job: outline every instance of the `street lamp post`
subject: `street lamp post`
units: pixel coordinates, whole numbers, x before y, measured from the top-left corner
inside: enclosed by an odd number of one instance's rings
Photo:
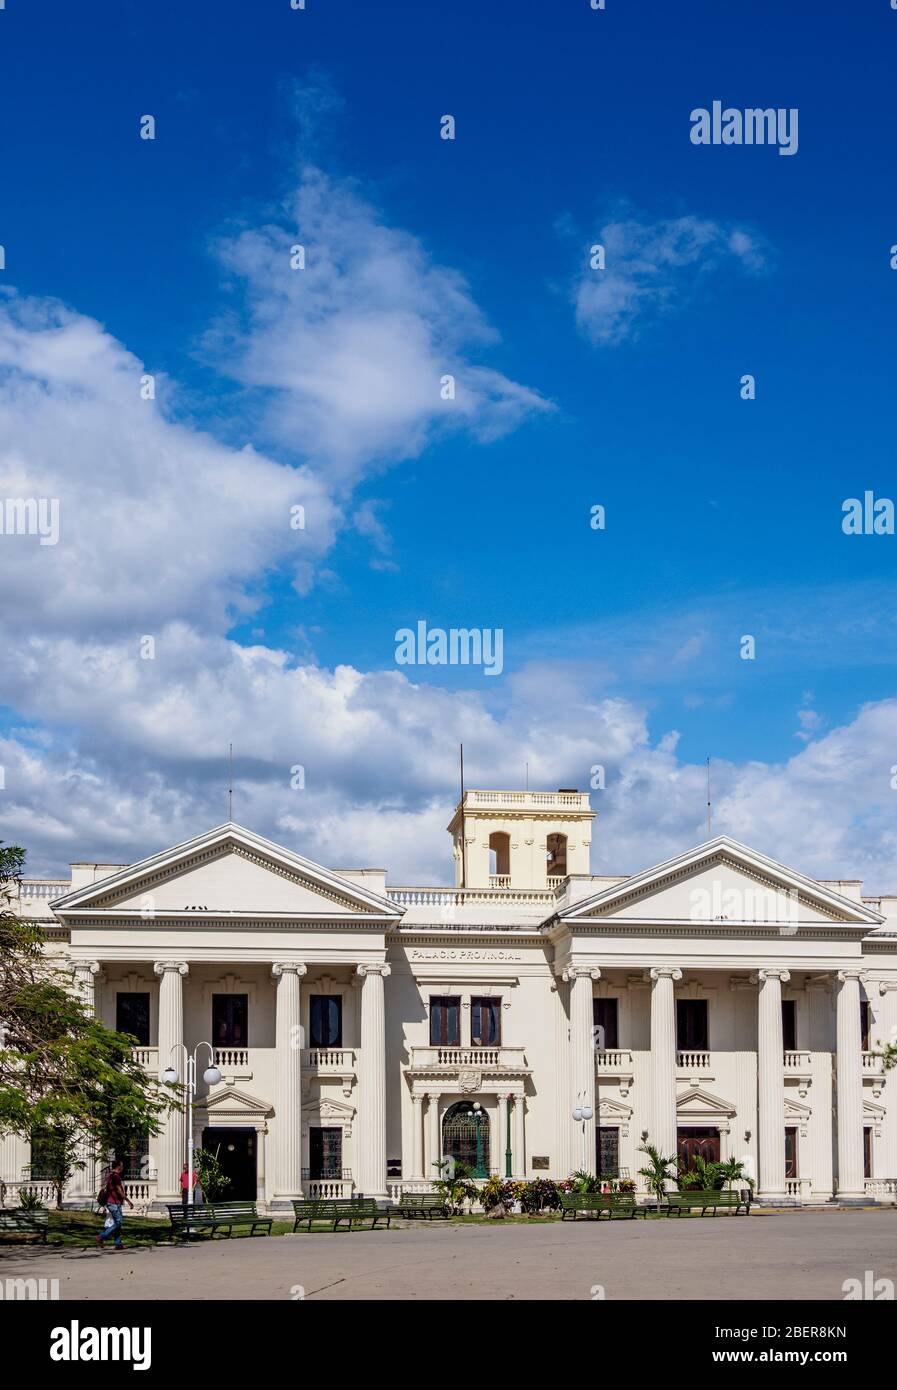
[[[587,1103],[587,1091],[582,1091],[577,1093],[576,1105],[573,1109],[572,1114],[574,1121],[582,1123],[583,1149],[583,1171],[588,1172],[589,1168],[586,1134],[586,1122],[593,1117],[593,1110]]]
[[[194,1177],[193,1154],[193,1108],[196,1089],[197,1054],[203,1046],[209,1050],[209,1065],[203,1073],[203,1079],[209,1085],[217,1084],[221,1079],[221,1074],[214,1061],[214,1051],[210,1043],[203,1041],[197,1044],[192,1054],[188,1052],[185,1044],[177,1043],[172,1046],[170,1056],[176,1052],[183,1052],[185,1076],[185,1154],[188,1170],[188,1182],[189,1204],[193,1206]],[[177,1084],[181,1079],[175,1066],[169,1061],[169,1065],[162,1074],[161,1079],[165,1084]]]

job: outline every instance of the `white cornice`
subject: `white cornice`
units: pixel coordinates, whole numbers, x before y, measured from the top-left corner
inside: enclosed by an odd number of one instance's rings
[[[392,923],[399,923],[405,911],[392,901],[232,822],[228,822],[193,839],[149,857],[104,879],[55,900],[51,904],[52,910],[64,919],[90,908],[95,916],[99,910],[105,915],[108,909],[97,909],[97,903],[169,877],[175,870],[182,872],[192,864],[209,861],[228,851],[236,852],[327,897],[358,904],[359,916],[368,914]],[[135,909],[134,916],[140,916],[139,909]]]
[[[651,889],[655,890],[689,875],[701,865],[725,862],[773,887],[797,890],[798,894],[844,926],[876,927],[886,921],[882,915],[823,886],[818,882],[726,836],[719,836],[667,861],[646,870],[557,912],[545,925],[555,920],[560,924],[580,924],[583,920],[592,918],[605,924],[612,916],[613,910],[632,903]],[[686,924],[693,929],[714,924],[688,920]]]

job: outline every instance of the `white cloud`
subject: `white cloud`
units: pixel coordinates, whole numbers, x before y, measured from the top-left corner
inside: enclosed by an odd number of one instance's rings
[[[245,321],[224,317],[207,337],[206,347],[245,386],[259,390],[263,425],[269,439],[327,468],[328,477],[351,483],[365,471],[417,454],[439,433],[464,428],[485,443],[516,427],[528,415],[551,408],[538,393],[475,361],[472,355],[498,341],[460,273],[435,263],[417,238],[390,225],[348,182],[329,179],[320,169],[306,167],[284,208],[282,223],[247,229],[217,244],[222,263],[237,277],[248,304]],[[305,248],[305,269],[291,269],[291,246]],[[455,399],[442,399],[442,378],[455,377]]]
[[[702,276],[728,262],[743,270],[756,273],[765,267],[766,254],[760,240],[748,230],[689,215],[653,222],[624,212],[604,225],[595,240],[605,247],[605,270],[584,269],[575,282],[572,295],[578,328],[595,344],[614,344],[636,336],[644,322],[685,302]]]
[[[0,477],[3,497],[42,497],[59,499],[60,543],[43,547],[33,536],[4,535],[0,544],[0,573],[6,598],[2,618],[8,631],[156,633],[164,623],[179,618],[222,630],[230,612],[251,611],[267,576],[277,569],[289,574],[299,589],[307,587],[313,566],[330,546],[340,514],[324,485],[308,470],[275,462],[250,448],[228,449],[209,435],[168,418],[157,401],[141,398],[141,378],[147,369],[96,322],[57,303],[0,297]],[[305,506],[306,529],[291,528],[291,507]]]
[[[77,742],[19,731],[0,742],[7,787],[0,802],[0,837],[25,843],[32,853],[31,871],[58,867],[71,859],[132,860],[225,819],[226,743],[235,739],[237,763],[236,819],[334,867],[374,865],[388,868],[392,882],[446,882],[451,872],[450,842],[445,830],[457,788],[457,744],[463,740],[469,786],[522,786],[525,761],[532,787],[588,786],[592,766],[604,765],[606,789],[594,792],[593,872],[626,873],[660,861],[705,838],[705,766],[681,760],[676,731],[651,738],[644,709],[624,697],[594,698],[561,666],[534,666],[508,681],[508,704],[498,712],[483,694],[414,684],[402,673],[291,666],[285,654],[263,647],[246,648],[176,626],[163,633],[155,663],[114,647],[28,641],[21,651],[11,695],[27,717],[55,727],[66,721],[78,728]],[[869,891],[897,890],[897,847],[890,777],[897,737],[897,699],[864,706],[855,717],[780,764],[713,762],[714,832],[726,832],[813,876],[866,878]],[[289,771],[298,763],[306,770],[305,790],[292,790]]]

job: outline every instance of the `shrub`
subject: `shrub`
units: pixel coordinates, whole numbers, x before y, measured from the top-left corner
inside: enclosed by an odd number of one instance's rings
[[[558,1209],[560,1204],[557,1184],[551,1180],[539,1178],[521,1185],[523,1189],[520,1198],[522,1211],[529,1214]]]

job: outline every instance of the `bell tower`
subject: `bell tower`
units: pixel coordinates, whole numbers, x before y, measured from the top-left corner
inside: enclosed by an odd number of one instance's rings
[[[555,792],[467,790],[458,804],[448,828],[453,837],[456,887],[474,888],[542,889],[559,884],[570,874],[590,874],[591,823],[597,814],[590,809],[588,793],[564,788]]]

